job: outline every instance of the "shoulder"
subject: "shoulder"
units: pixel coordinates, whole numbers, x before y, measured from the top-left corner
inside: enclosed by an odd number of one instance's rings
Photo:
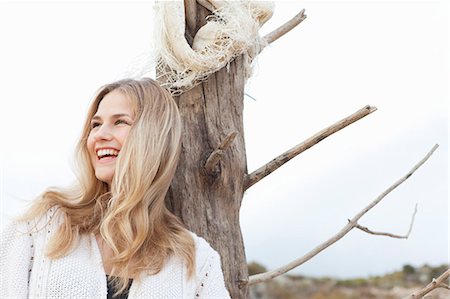
[[[213,268],[217,267],[221,268],[221,258],[218,252],[203,238],[199,236],[192,232],[190,232],[195,244],[195,256],[196,272],[197,276],[203,276]]]
[[[28,216],[32,214],[27,213],[8,220],[3,230],[4,231],[15,234],[27,234],[31,236],[41,231],[54,218],[57,214],[58,207],[52,207],[43,213],[35,216]]]
[[[219,255],[215,249],[203,238],[199,236],[192,232],[190,232],[195,244],[195,248],[197,264],[205,261],[213,256],[215,256],[219,257]]]
[[[58,207],[54,206],[43,213],[35,216],[27,216],[27,215],[11,220],[7,226],[3,229],[2,236],[2,243],[4,239],[27,238],[34,241],[43,240],[59,226],[61,222],[62,217]]]
[[[45,212],[41,215],[36,217],[33,219],[27,221],[27,226],[31,228],[30,234],[35,234],[50,233],[49,229],[53,230],[60,225],[62,218],[62,214],[60,210],[59,206],[54,206],[50,208]]]

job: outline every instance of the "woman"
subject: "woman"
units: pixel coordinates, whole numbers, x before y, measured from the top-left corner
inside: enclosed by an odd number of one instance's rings
[[[230,298],[224,284],[219,255],[203,239],[188,231],[174,215],[169,212],[165,206],[164,199],[175,171],[180,153],[181,121],[177,107],[172,97],[154,81],[150,79],[124,80],[102,86],[91,105],[76,152],[80,168],[78,184],[69,190],[50,189],[43,193],[23,217],[6,228],[3,232],[0,247],[1,296],[16,298],[32,297],[73,298]]]

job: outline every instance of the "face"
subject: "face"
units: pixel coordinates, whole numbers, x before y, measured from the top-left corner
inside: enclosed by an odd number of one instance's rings
[[[117,90],[114,90],[103,97],[94,116],[91,121],[91,130],[87,140],[87,147],[96,176],[99,180],[108,183],[110,186],[115,170],[115,166],[116,160],[132,126],[134,119],[133,106],[131,102],[127,97]]]

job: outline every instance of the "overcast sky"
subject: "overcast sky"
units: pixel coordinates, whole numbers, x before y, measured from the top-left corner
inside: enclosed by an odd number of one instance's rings
[[[350,277],[381,274],[398,269],[407,263],[417,266],[427,263],[436,265],[448,262],[448,196],[449,6],[447,1],[307,1],[277,2],[274,17],[260,30],[263,34],[271,31],[305,7],[308,18],[291,32],[264,50],[255,63],[254,76],[248,81],[246,92],[256,100],[246,97],[244,114],[248,169],[252,171],[318,131],[367,105],[376,106],[379,110],[330,137],[285,165],[246,192],[241,212],[241,221],[248,261],[257,261],[272,269],[304,254],[336,233],[360,210],[405,173],[437,143],[441,146],[426,164],[381,203],[361,219],[360,223],[374,230],[402,234],[406,233],[416,202],[418,209],[414,228],[408,241],[367,235],[360,231],[352,231],[343,239],[293,272],[306,275]],[[152,3],[147,1],[105,2],[23,2],[1,2],[1,128],[2,132],[1,175],[1,205],[2,227],[9,217],[22,211],[24,204],[49,186],[68,186],[72,181],[72,154],[89,103],[97,88],[103,84],[129,76],[135,66],[141,63],[151,50],[152,18]]]

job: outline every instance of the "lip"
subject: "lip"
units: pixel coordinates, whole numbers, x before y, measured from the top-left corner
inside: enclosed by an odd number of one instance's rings
[[[113,162],[118,158],[116,157],[104,157],[106,158],[98,159],[97,157],[96,163],[101,165],[105,164],[109,164]]]

